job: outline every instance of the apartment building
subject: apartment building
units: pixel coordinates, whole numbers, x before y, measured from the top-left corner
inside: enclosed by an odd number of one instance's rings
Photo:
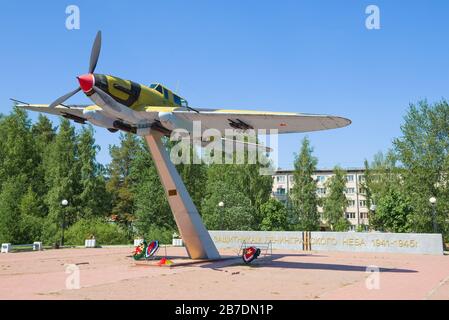
[[[366,229],[368,225],[368,218],[369,210],[362,182],[363,182],[365,177],[364,173],[364,169],[358,168],[350,168],[345,169],[346,175],[346,185],[345,194],[348,200],[348,206],[345,211],[344,215],[351,224],[350,230],[356,230],[358,226]],[[294,185],[293,176],[293,170],[278,170],[273,176],[272,196],[276,198],[280,201],[288,205],[288,195]],[[312,177],[317,183],[317,188],[316,192],[319,197],[325,197],[327,192],[326,183],[333,174],[333,169],[321,169],[316,171],[315,171]],[[325,229],[325,222],[322,218],[322,228]],[[318,212],[322,213],[323,211],[322,207],[318,207]]]

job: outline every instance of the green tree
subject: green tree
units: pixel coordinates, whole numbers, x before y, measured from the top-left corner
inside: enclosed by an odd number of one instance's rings
[[[43,200],[38,194],[33,191],[31,186],[29,186],[28,189],[21,199],[19,204],[18,211],[20,215],[20,236],[22,243],[31,243],[35,241],[40,241],[42,238],[42,232],[45,215],[44,204]]]
[[[130,133],[120,134],[120,146],[110,146],[110,153],[112,160],[108,167],[109,179],[106,186],[107,190],[112,196],[112,214],[117,215],[120,221],[127,225],[129,225],[134,218],[134,194],[132,193],[133,187],[130,175],[133,160],[141,147],[141,145],[137,136]]]
[[[373,192],[371,186],[371,185],[373,181],[373,174],[369,164],[368,160],[365,159],[364,164],[364,174],[365,178],[360,184],[361,188],[363,189],[365,193],[366,203],[368,208],[370,208],[373,203],[374,205],[373,196]]]
[[[374,158],[371,164],[365,163],[365,181],[362,186],[366,189],[368,208],[372,204],[376,204],[376,212],[370,212],[370,228],[377,230],[386,231],[405,232],[405,230],[411,230],[413,215],[409,210],[412,206],[411,200],[404,187],[402,176],[402,169],[397,166],[397,158],[394,152],[390,150],[385,156],[383,153],[377,153]],[[393,216],[396,220],[395,224],[390,220]]]
[[[45,116],[39,113],[38,121],[32,125],[31,130],[32,136],[35,146],[37,154],[37,159],[34,168],[36,177],[32,183],[33,185],[33,191],[37,193],[39,197],[45,197],[48,191],[48,187],[45,183],[45,173],[48,160],[49,156],[49,149],[53,142],[56,135],[56,133],[50,120]],[[47,211],[46,207],[42,207],[42,210]]]
[[[97,163],[96,158],[97,153],[99,150],[99,146],[95,144],[95,140],[93,134],[93,128],[89,126],[83,128],[78,136],[77,148],[78,152],[78,164],[80,176],[79,186],[80,188],[79,194],[77,198],[78,213],[84,218],[91,218],[95,216],[104,216],[108,214],[110,209],[109,195],[106,191],[106,185],[103,173],[103,167]]]
[[[121,227],[113,223],[109,223],[100,218],[93,218],[91,219],[80,219],[68,229],[65,235],[66,243],[73,245],[83,245],[86,239],[94,236],[98,244],[108,244],[112,245],[125,244],[129,243],[126,233]]]
[[[10,178],[6,181],[3,184],[2,190],[0,194],[0,243],[21,243],[22,238],[21,229],[21,218],[19,208],[20,199],[25,190],[24,180],[27,179],[23,175],[19,177]]]
[[[43,232],[44,242],[55,244],[61,237],[61,227],[64,220],[67,225],[75,222],[77,218],[76,197],[80,179],[76,156],[76,137],[74,128],[67,119],[62,119],[54,142],[49,149],[49,157],[47,162],[45,178],[47,186],[49,190],[46,196],[46,201],[49,211],[47,218],[45,219]],[[68,200],[69,204],[66,208],[62,208],[61,201],[64,199]]]
[[[272,186],[272,180],[271,176],[261,175],[259,170],[262,166],[259,164],[213,164],[207,167],[207,177],[206,190],[210,197],[212,188],[218,192],[216,196],[217,198],[224,197],[226,192],[225,190],[232,190],[235,192],[240,194],[249,201],[249,205],[254,214],[252,229],[258,230],[263,217],[260,211],[260,206],[264,203],[269,200]],[[216,187],[216,182],[221,182],[222,190]],[[201,210],[204,208],[202,204]],[[218,202],[225,200],[219,200]]]
[[[46,212],[38,199],[35,199],[35,207],[25,210],[23,203],[27,203],[27,198],[33,191],[33,187],[38,188],[42,183],[42,176],[38,174],[36,167],[39,167],[39,159],[35,144],[31,132],[31,123],[27,116],[26,112],[18,108],[14,108],[10,115],[0,118],[0,238],[5,242],[20,243],[27,242],[31,239],[35,241],[39,235],[40,225],[38,218]],[[35,232],[27,230],[29,225]]]
[[[436,212],[439,229],[447,236],[449,232],[447,223],[449,208],[449,186],[447,182],[449,169],[449,105],[445,99],[432,105],[425,101],[420,101],[416,104],[411,104],[401,128],[402,136],[394,140],[393,145],[398,159],[401,164],[401,176],[406,194],[411,198],[413,210],[412,221],[413,229],[418,232],[429,232],[433,231],[432,222],[432,209],[429,203],[429,198],[433,196],[437,198]]]
[[[289,228],[287,209],[284,204],[275,199],[271,199],[261,205],[261,211],[263,218],[260,229],[266,231],[285,231]]]
[[[206,185],[207,175],[207,167],[203,164],[196,164],[192,161],[191,164],[181,164],[176,166],[177,169],[195,205],[199,208],[201,207],[201,202],[204,197]],[[195,152],[192,148],[193,157],[197,157]]]
[[[243,194],[249,198],[251,204],[254,208],[254,224],[253,229],[258,230],[263,218],[263,214],[261,211],[261,206],[269,200],[271,196],[273,179],[270,175],[261,174],[261,169],[268,166],[258,163],[256,164],[248,164],[238,165],[241,177],[239,181]]]
[[[349,223],[344,215],[347,204],[347,200],[344,192],[346,184],[346,178],[345,173],[340,167],[334,167],[334,175],[327,181],[326,185],[327,191],[328,189],[327,195],[324,199],[323,212],[324,217],[330,227],[332,231],[348,231]]]
[[[32,125],[31,132],[33,136],[35,142],[39,151],[43,153],[46,150],[47,146],[53,142],[56,135],[55,129],[54,129],[51,121],[43,114],[39,114],[37,122]]]
[[[296,222],[296,229],[300,230],[311,231],[318,230],[320,223],[320,217],[317,210],[318,200],[316,189],[317,188],[316,183],[312,176],[316,170],[317,160],[312,154],[313,150],[307,137],[303,139],[300,153],[295,155],[294,168],[295,168],[293,176],[294,185],[290,194],[291,208]]]
[[[202,212],[202,216],[206,226],[210,230],[253,230],[254,223],[255,209],[251,204],[251,200],[236,188],[222,181],[214,181],[213,183],[208,182],[207,193],[201,206]],[[217,206],[221,202],[225,203],[223,207]]]
[[[260,154],[261,151],[255,150],[247,146],[243,147],[235,146],[233,154],[230,154],[223,151],[221,156],[225,164],[212,164],[207,166],[207,190],[210,190],[208,185],[215,185],[215,182],[220,181],[227,185],[226,189],[232,189],[240,193],[250,201],[250,206],[254,212],[254,216],[252,229],[258,230],[263,219],[260,208],[262,204],[269,200],[272,190],[272,180],[271,175],[267,175],[266,172],[272,171],[271,164],[267,159],[265,154]],[[258,143],[258,140],[253,141],[249,141],[249,136],[226,137],[229,139],[235,138],[241,141],[246,141],[252,143]]]
[[[26,179],[26,183],[31,183],[36,179],[35,167],[37,163],[37,157],[34,142],[31,135],[31,124],[26,112],[16,107],[9,116],[1,118],[0,123],[0,183],[4,182],[11,177],[16,177],[23,174]]]
[[[4,183],[2,192],[0,194],[0,243],[9,242],[17,244],[29,243],[35,241],[39,241],[41,238],[43,220],[41,206],[44,204],[32,190],[30,185],[27,192],[26,178],[23,174],[17,177],[10,178]]]
[[[370,221],[377,230],[388,232],[395,232],[399,233],[412,231],[412,224],[411,217],[413,210],[409,196],[406,195],[396,189],[388,189],[380,198],[376,206],[376,212],[372,216]]]

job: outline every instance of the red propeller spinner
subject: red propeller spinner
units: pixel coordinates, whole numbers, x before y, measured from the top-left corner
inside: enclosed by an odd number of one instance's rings
[[[86,93],[92,90],[95,81],[94,76],[93,74],[87,74],[79,76],[77,78],[79,82],[81,89]]]

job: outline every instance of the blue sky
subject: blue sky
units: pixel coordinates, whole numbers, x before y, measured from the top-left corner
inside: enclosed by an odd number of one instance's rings
[[[10,1],[2,3],[0,14],[1,45],[0,112],[7,113],[11,110],[10,96],[33,103],[47,103],[78,86],[75,76],[87,72],[91,44],[98,29],[103,31],[103,48],[96,72],[110,74],[142,83],[160,82],[178,91],[193,107],[236,108],[342,115],[351,119],[354,123],[347,128],[309,134],[321,167],[340,165],[344,167],[362,166],[364,159],[371,159],[376,152],[388,149],[393,138],[400,136],[400,127],[409,103],[426,98],[432,103],[449,95],[449,1],[357,1],[353,0],[305,1],[132,1],[75,1]],[[298,151],[303,134],[282,135],[279,140],[279,164],[283,169],[292,167],[293,153]],[[109,162],[108,145],[118,141],[118,136],[98,127],[95,139],[102,148],[97,159],[103,163]],[[365,29],[365,7],[374,3],[380,8],[381,30]],[[81,12],[81,30],[65,29],[66,6],[76,4]],[[75,103],[88,103],[86,96],[79,94],[69,101]]]

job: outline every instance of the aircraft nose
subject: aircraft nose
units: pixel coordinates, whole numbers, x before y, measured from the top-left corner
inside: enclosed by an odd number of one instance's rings
[[[79,82],[80,86],[83,91],[87,93],[87,92],[91,91],[94,84],[94,75],[92,74],[87,74],[79,76],[77,78]]]

